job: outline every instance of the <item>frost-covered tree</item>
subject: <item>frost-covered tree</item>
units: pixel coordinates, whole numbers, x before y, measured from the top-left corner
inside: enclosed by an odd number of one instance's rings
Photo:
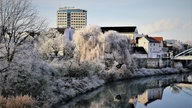
[[[52,70],[50,65],[41,59],[41,57],[38,52],[34,47],[32,43],[26,43],[21,46],[17,49],[20,49],[20,52],[19,52],[15,55],[13,60],[12,63],[11,63],[8,71],[1,73],[0,74],[0,91],[2,91],[2,94],[5,95],[27,94],[34,95],[32,96],[37,96],[41,94],[48,82],[49,74]]]
[[[30,36],[34,36],[30,33],[40,32],[38,31],[40,30],[44,27],[45,21],[41,19],[38,15],[36,10],[34,8],[29,0],[0,0],[0,27],[1,31],[0,38],[0,57],[1,61],[6,61],[6,63],[2,63],[5,65],[2,67],[0,67],[0,72],[3,71],[7,70],[13,60],[16,53],[19,52],[18,47],[22,45]]]
[[[53,56],[58,56],[60,51],[61,53],[63,50],[63,44],[64,46],[63,39],[63,34],[59,33],[56,29],[51,29],[48,31],[43,32],[39,38],[38,39],[37,38],[38,42],[36,45],[37,49],[39,49],[39,50],[45,59],[47,59]]]
[[[187,41],[185,42],[188,46],[188,48],[192,48],[192,41]]]
[[[173,49],[177,51],[182,51],[184,48],[183,43],[179,41],[176,41],[173,45]]]
[[[103,52],[104,46],[103,47],[104,37],[102,35],[100,28],[97,26],[89,26],[91,27],[87,27],[75,32],[74,37],[73,35],[74,39],[76,51],[76,55],[74,56],[76,56],[78,60],[76,61],[81,62],[88,60],[89,61],[98,59],[102,57],[103,56]]]
[[[120,65],[126,64],[126,66],[131,67],[131,66],[133,62],[129,52],[130,48],[130,42],[129,37],[126,36],[121,34],[114,31],[109,31],[104,34],[105,40],[104,50],[105,54],[105,61],[110,60],[114,61],[119,64],[116,64],[120,66],[116,66],[120,68],[122,66]]]
[[[71,59],[74,58],[74,52],[75,46],[73,42],[71,41],[67,41],[69,40],[65,41],[64,40],[63,52],[63,56],[65,60]]]
[[[1,95],[10,95],[29,94],[33,96],[40,96],[42,93],[48,81],[48,75],[51,70],[49,64],[42,60],[38,52],[34,47],[34,43],[36,42],[36,38],[39,36],[39,32],[45,27],[45,22],[38,16],[37,12],[33,7],[29,0],[0,0],[0,91]]]
[[[76,32],[75,31],[74,37],[74,41],[76,49],[75,52],[75,57],[77,57],[77,61],[80,63],[84,62],[84,61],[101,63],[105,65],[105,70],[109,70],[109,72],[115,72],[120,71],[124,73],[126,71],[134,68],[134,63],[132,58],[129,53],[130,43],[129,37],[126,36],[118,33],[114,31],[109,31],[103,34],[98,26],[91,26],[91,27],[87,27]]]
[[[48,31],[45,31],[45,32],[41,34],[37,40],[38,41],[36,45],[36,47],[40,52],[42,55],[44,59],[48,59],[56,57],[62,58],[66,60],[70,59],[74,57],[74,49],[75,47],[73,41],[69,40],[68,38],[64,36],[64,34],[58,31],[57,28],[52,28]]]

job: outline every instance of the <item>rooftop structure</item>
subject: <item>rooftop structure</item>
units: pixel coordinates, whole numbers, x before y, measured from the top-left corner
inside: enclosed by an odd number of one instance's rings
[[[128,32],[126,33],[139,32],[136,30],[136,26],[122,26],[118,27],[101,27],[101,29],[103,33],[107,31],[112,30],[116,31],[120,33],[124,33]]]
[[[116,31],[122,34],[126,35],[130,37],[130,40],[135,40],[135,39],[138,35],[138,31],[136,26],[115,26],[113,27],[101,27],[101,30],[104,34],[104,32],[109,31],[111,30]]]

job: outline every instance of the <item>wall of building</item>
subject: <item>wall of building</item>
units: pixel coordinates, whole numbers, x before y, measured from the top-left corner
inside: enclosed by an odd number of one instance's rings
[[[169,59],[165,59],[155,58],[134,58],[135,62],[139,69],[140,68],[160,68],[170,66],[171,63]]]
[[[132,56],[132,57],[137,58],[147,58],[149,56],[146,54],[137,54],[133,53]]]
[[[129,33],[123,32],[125,33],[120,33],[127,36],[130,38],[130,40],[134,39],[134,33]]]
[[[130,37],[130,40],[136,40],[136,37],[142,37],[143,35],[138,34],[138,30],[136,29],[135,28],[135,32],[125,32],[120,34],[124,34]]]
[[[160,58],[161,56],[161,51],[160,53],[161,48],[160,50],[160,44],[158,43],[149,43],[149,51],[148,56],[149,54],[148,58]]]
[[[143,37],[139,39],[138,44],[139,47],[143,47],[146,51],[148,54],[149,50],[149,41],[145,38]]]
[[[63,28],[67,28],[67,13],[57,13],[57,27]]]
[[[72,12],[71,15],[71,27],[78,29],[85,27],[87,24],[87,13],[85,12],[77,12],[79,13],[75,12]]]

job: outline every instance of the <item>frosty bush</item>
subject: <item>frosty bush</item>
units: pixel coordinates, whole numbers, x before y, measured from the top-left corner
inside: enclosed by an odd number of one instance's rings
[[[94,62],[89,61],[86,61],[82,62],[80,64],[72,63],[68,70],[68,74],[65,76],[74,77],[89,77],[99,73],[100,71],[104,69],[104,67],[102,66],[103,65],[97,64]]]
[[[29,43],[28,44],[24,44],[18,48],[22,48],[24,50],[22,50],[16,54],[14,58],[12,64],[11,62],[10,67],[8,71],[0,74],[1,83],[0,83],[3,96],[4,95],[12,95],[21,94],[26,95],[24,94],[29,94],[35,97],[37,97],[41,96],[42,92],[46,91],[48,84],[49,77],[53,71],[53,69],[45,62],[41,59],[37,51],[38,50],[33,49],[33,45]]]

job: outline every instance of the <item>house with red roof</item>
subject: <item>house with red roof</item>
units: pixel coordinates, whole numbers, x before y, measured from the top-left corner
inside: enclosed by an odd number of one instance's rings
[[[148,54],[148,58],[161,58],[163,54],[163,37],[153,37],[145,36],[143,37],[138,39],[138,47],[143,47],[147,53]]]

